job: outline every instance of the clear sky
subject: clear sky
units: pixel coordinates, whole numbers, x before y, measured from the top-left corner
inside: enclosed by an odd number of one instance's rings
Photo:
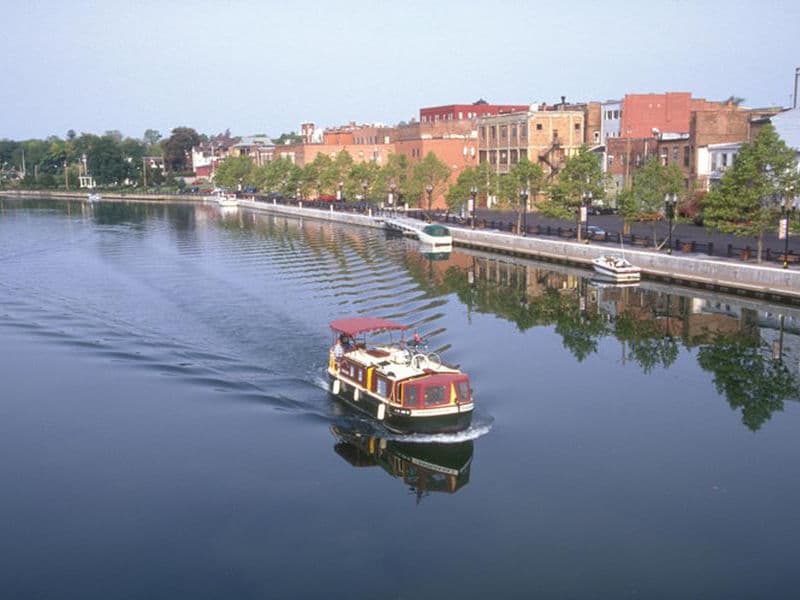
[[[493,103],[556,102],[562,94],[570,101],[605,100],[636,92],[690,91],[697,97],[722,100],[733,94],[745,98],[747,106],[790,105],[795,67],[800,66],[800,1],[796,0],[521,1],[429,0],[188,1],[114,0],[95,1],[7,0],[0,2],[0,138],[64,137],[67,130],[98,133],[114,128],[138,138],[150,127],[167,135],[173,127],[187,125],[203,133],[265,133],[276,136],[308,120],[327,127],[352,121],[394,123],[416,117],[421,106],[473,102],[481,97]]]

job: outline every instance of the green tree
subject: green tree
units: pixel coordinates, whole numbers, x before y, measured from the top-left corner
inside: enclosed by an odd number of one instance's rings
[[[380,167],[374,162],[362,162],[353,164],[345,180],[345,196],[349,198],[354,198],[359,195],[365,196],[365,199],[381,190],[377,183],[379,179]],[[366,183],[366,189],[363,187]]]
[[[427,203],[427,210],[430,211],[432,207],[433,198],[443,194],[446,190],[447,181],[450,175],[450,168],[432,152],[429,152],[423,159],[412,167],[412,175],[410,183],[410,190],[412,197],[416,197],[419,202],[423,195]],[[428,192],[429,187],[431,191]]]
[[[406,155],[402,154],[390,154],[385,165],[379,170],[375,184],[376,189],[390,191],[394,187],[395,193],[394,204],[399,205],[408,198],[412,197],[411,166]]]
[[[584,144],[576,155],[569,157],[563,169],[559,172],[557,181],[550,187],[550,195],[547,201],[540,203],[540,210],[546,215],[564,219],[579,218],[579,210],[584,196],[590,194],[593,200],[603,199],[605,192],[605,175],[602,171],[600,157],[592,152]],[[577,227],[578,239],[580,239],[580,227]]]
[[[254,170],[253,162],[246,156],[228,156],[219,166],[215,173],[215,182],[220,186],[236,190],[247,184],[251,183]]]
[[[666,194],[679,193],[683,188],[683,175],[680,169],[674,164],[664,166],[658,157],[652,157],[639,169],[634,173],[631,189],[621,194],[618,203],[621,215],[627,220],[646,221],[651,223],[652,227],[653,243],[657,246],[656,225],[661,218],[661,211],[664,207],[665,198]]]
[[[544,184],[545,176],[544,172],[540,165],[531,162],[524,158],[509,170],[508,174],[500,177],[501,181],[499,187],[499,198],[501,206],[512,209],[516,212],[517,220],[516,230],[520,232],[523,208],[527,209],[527,204],[537,197]]]
[[[772,125],[765,125],[752,143],[743,144],[732,165],[725,173],[718,186],[706,196],[704,204],[705,224],[720,231],[740,236],[753,237],[757,240],[757,260],[761,263],[764,232],[777,225],[780,209],[777,197],[800,190],[800,182],[794,150],[790,148],[780,138]]]
[[[253,175],[253,182],[259,189],[271,192],[276,192],[285,195],[293,195],[300,182],[302,173],[301,169],[288,158],[280,158],[269,162],[256,170]]]
[[[96,182],[101,185],[120,185],[126,177],[128,166],[120,145],[113,135],[106,135],[94,139],[87,153],[87,166],[89,174],[94,177]]]
[[[194,129],[186,127],[178,127],[172,130],[170,137],[162,141],[162,145],[165,164],[168,171],[173,172],[185,172],[191,168],[191,149],[200,143],[200,136]]]

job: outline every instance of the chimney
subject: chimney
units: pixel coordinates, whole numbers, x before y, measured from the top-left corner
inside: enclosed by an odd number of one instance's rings
[[[566,101],[565,103],[566,97],[567,96],[562,95],[561,98],[561,109],[562,111],[565,110],[566,106]]]

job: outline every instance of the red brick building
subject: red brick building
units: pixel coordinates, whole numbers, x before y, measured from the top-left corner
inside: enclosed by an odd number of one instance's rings
[[[420,122],[425,123],[433,123],[443,121],[472,120],[482,116],[502,114],[514,112],[527,111],[530,105],[498,105],[490,104],[483,100],[479,100],[472,104],[458,104],[421,108],[420,111]]]
[[[626,94],[622,102],[620,137],[643,138],[652,136],[655,128],[658,132],[681,133],[689,133],[691,111],[706,110],[720,107],[724,104],[692,98],[690,92],[670,92],[662,94]]]

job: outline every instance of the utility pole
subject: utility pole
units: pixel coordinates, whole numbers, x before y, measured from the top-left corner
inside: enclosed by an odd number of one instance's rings
[[[798,81],[798,78],[800,78],[800,67],[796,67],[795,73],[794,84],[793,104],[793,108],[797,108]]]
[[[143,169],[143,186],[146,190],[147,187],[146,170],[146,157],[142,157]]]
[[[64,163],[64,170],[65,186],[65,190],[68,191],[69,190],[68,171],[68,164],[66,160]]]

